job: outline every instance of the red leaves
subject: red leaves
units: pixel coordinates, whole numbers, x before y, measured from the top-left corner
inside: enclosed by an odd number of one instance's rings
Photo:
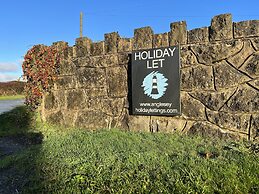
[[[24,75],[27,79],[27,83],[25,88],[26,98],[26,103],[31,109],[35,109],[39,106],[44,92],[48,91],[51,87],[51,83],[56,79],[56,74],[61,54],[66,48],[65,47],[59,52],[54,46],[36,45],[28,51],[24,58],[24,61],[22,65]]]

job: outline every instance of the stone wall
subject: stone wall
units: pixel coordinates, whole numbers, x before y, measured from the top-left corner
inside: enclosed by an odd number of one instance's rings
[[[43,119],[50,122],[57,123],[67,126],[74,126],[91,129],[102,128],[119,128],[129,130],[170,132],[179,131],[185,133],[196,133],[208,136],[255,139],[259,136],[259,20],[237,22],[233,24],[231,14],[223,14],[213,18],[210,26],[187,31],[186,21],[171,23],[169,32],[155,35],[150,27],[135,29],[133,38],[121,38],[117,32],[105,34],[105,41],[93,42],[85,37],[76,39],[76,44],[65,51],[60,68],[60,75],[55,83],[52,91],[44,96],[41,111]],[[135,116],[130,114],[131,99],[130,82],[130,55],[133,50],[172,46],[180,43],[181,51],[181,99],[182,115],[171,117],[145,116]],[[66,42],[56,42],[57,48]]]

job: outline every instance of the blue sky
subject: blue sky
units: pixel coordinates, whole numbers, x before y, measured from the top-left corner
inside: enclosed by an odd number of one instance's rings
[[[3,81],[15,80],[22,75],[21,65],[23,57],[30,48],[36,44],[43,44],[50,45],[54,42],[62,40],[67,42],[72,46],[79,35],[79,18],[81,10],[84,14],[84,30],[83,34],[95,41],[103,40],[105,33],[117,31],[123,37],[133,37],[134,29],[140,27],[151,26],[156,34],[169,31],[169,27],[171,22],[187,20],[187,27],[189,30],[210,25],[211,18],[216,15],[226,13],[231,13],[235,22],[254,19],[259,20],[259,0],[201,0],[197,1],[189,0],[177,0],[132,0],[128,1],[118,0],[103,1],[99,0],[19,0],[1,0],[0,9],[0,82]]]

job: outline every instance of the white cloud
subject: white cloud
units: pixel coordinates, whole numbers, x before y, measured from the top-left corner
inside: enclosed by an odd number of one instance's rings
[[[8,74],[0,73],[0,82],[14,81],[18,80],[18,79],[20,76],[16,74]]]
[[[18,80],[19,76],[20,78],[22,74],[21,62],[19,61],[15,61],[17,62],[0,62],[0,82],[4,82]]]
[[[15,72],[19,71],[19,69],[18,64],[14,63],[10,63],[6,62],[8,63],[0,62],[0,73],[7,72]]]

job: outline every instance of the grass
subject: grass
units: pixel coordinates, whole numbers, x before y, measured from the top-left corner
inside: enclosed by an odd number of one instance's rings
[[[23,99],[26,97],[23,95],[14,95],[12,96],[0,96],[0,100],[12,100]]]
[[[0,137],[6,136],[10,136],[15,135],[25,134],[36,129],[34,127],[35,122],[36,124],[34,114],[31,112],[24,106],[20,106],[8,112],[1,115],[0,116]]]
[[[227,141],[216,139],[204,138],[197,136],[188,136],[177,134],[148,133],[121,131],[116,129],[110,130],[98,130],[94,132],[76,129],[64,129],[57,126],[37,124],[36,128],[29,130],[41,131],[44,135],[44,139],[42,144],[33,145],[28,149],[15,155],[6,157],[0,161],[0,169],[13,169],[18,177],[29,177],[28,181],[22,183],[23,193],[259,193],[259,164],[258,153],[254,153],[247,147],[248,143],[242,142]]]

